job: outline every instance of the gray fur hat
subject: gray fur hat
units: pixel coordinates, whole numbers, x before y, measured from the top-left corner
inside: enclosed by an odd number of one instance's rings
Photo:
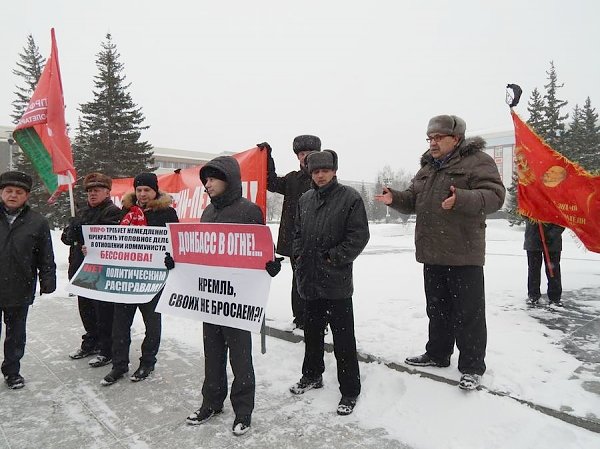
[[[24,172],[16,171],[8,171],[0,174],[0,189],[10,186],[21,188],[29,192],[31,191],[33,183],[32,177]]]
[[[318,169],[327,169],[338,170],[338,157],[335,151],[326,149],[321,152],[316,152],[310,153],[307,157],[307,163],[309,174]]]
[[[437,134],[457,136],[462,138],[465,136],[466,128],[466,122],[460,117],[453,115],[439,115],[430,119],[427,129],[427,135],[429,136]]]
[[[311,135],[301,135],[294,138],[293,145],[293,151],[297,154],[302,151],[321,151],[321,141],[319,137]]]

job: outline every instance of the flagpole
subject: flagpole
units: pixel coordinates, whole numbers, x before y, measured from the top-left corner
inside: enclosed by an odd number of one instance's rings
[[[71,217],[75,217],[75,208],[74,201],[73,188],[73,184],[71,183],[68,184],[69,197],[70,205]]]

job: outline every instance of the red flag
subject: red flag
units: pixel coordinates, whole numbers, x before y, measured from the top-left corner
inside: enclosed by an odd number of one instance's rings
[[[51,53],[27,108],[19,122],[13,136],[21,148],[28,156],[51,194],[67,190],[69,184],[73,183],[76,178],[76,173],[73,162],[71,145],[67,132],[65,118],[63,93],[54,28],[51,32],[52,45]]]
[[[600,180],[600,176],[593,176],[577,164],[572,162],[554,150],[511,110],[515,131],[516,144],[515,149],[515,160],[518,176],[518,197],[519,212],[523,215],[540,221],[553,223],[573,230],[589,251],[600,252]]]

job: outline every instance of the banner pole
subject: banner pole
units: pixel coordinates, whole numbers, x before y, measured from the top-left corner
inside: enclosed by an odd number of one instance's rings
[[[75,217],[75,207],[74,202],[73,185],[74,184],[70,183],[68,185],[69,192],[70,208],[71,213],[71,217]]]

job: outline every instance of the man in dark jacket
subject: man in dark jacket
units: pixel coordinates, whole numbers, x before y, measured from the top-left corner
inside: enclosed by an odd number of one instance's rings
[[[205,366],[205,373],[202,391],[203,400],[201,407],[187,418],[187,424],[196,425],[204,423],[217,414],[221,413],[228,390],[227,374],[226,369],[228,351],[234,378],[231,388],[230,398],[235,415],[232,431],[236,435],[242,435],[250,429],[255,397],[255,379],[252,358],[252,337],[249,331],[215,324],[203,323],[203,335]],[[221,156],[210,161],[200,169],[199,176],[211,200],[201,217],[202,223],[231,223],[264,224],[263,214],[259,206],[242,197],[241,176],[239,164],[235,158],[228,156]],[[274,277],[280,269],[280,260],[267,263],[266,270]]]
[[[524,248],[527,252],[528,266],[528,301],[532,304],[536,304],[539,300],[541,296],[540,289],[542,259],[544,261],[546,276],[548,281],[547,288],[549,303],[559,306],[562,305],[561,299],[562,289],[561,279],[560,262],[562,247],[562,234],[565,228],[551,223],[537,223],[527,219],[525,231]],[[544,256],[544,245],[545,245],[549,261]]]
[[[26,322],[29,306],[33,303],[37,280],[39,275],[40,295],[54,292],[56,288],[56,269],[50,231],[48,221],[41,215],[31,209],[27,203],[32,186],[32,178],[26,174],[15,170],[0,174],[0,280],[2,287],[0,291],[0,331],[2,315],[6,326],[6,332],[4,346],[4,358],[1,368],[7,386],[12,389],[22,388],[25,382],[20,373],[20,361],[24,355],[26,340]]]
[[[337,414],[344,415],[352,413],[361,389],[359,368],[356,351],[352,298],[353,292],[353,262],[360,254],[369,240],[368,220],[364,204],[359,193],[353,188],[337,183],[338,156],[334,151],[325,150],[309,154],[307,161],[314,187],[300,198],[296,217],[293,250],[296,266],[297,285],[300,296],[306,301],[304,334],[305,340],[305,353],[300,381],[290,388],[291,393],[301,394],[310,389],[323,387],[322,374],[324,370],[324,329],[328,320],[333,336],[338,378],[342,396],[337,409]]]
[[[293,272],[291,292],[291,300],[294,326],[300,329],[304,329],[304,302],[298,293],[296,285],[295,263],[292,254],[294,224],[298,201],[303,194],[311,188],[311,178],[305,164],[305,158],[309,153],[321,150],[321,142],[319,137],[311,135],[302,135],[296,137],[293,142],[293,150],[299,160],[300,170],[292,171],[282,177],[277,176],[271,148],[266,142],[257,145],[262,149],[267,150],[268,157],[267,164],[268,169],[267,180],[267,190],[284,195],[277,245],[277,253],[284,256],[290,257]]]
[[[68,275],[71,280],[83,262],[84,256],[82,249],[84,243],[82,231],[82,225],[94,225],[98,224],[109,225],[120,224],[121,210],[110,200],[110,193],[112,186],[112,178],[100,173],[90,173],[83,179],[83,186],[87,195],[87,202],[85,206],[78,210],[76,216],[70,219],[68,225],[63,231],[61,238],[63,243],[70,246]],[[79,348],[69,355],[71,359],[80,359],[95,354],[99,354],[90,360],[89,365],[93,367],[99,367],[110,363],[112,356],[112,341],[111,337],[114,305],[111,303],[78,296],[78,309],[85,332],[82,336],[82,342]]]
[[[410,365],[448,367],[455,342],[460,353],[458,367],[462,374],[459,387],[468,390],[477,388],[486,369],[484,360],[487,340],[483,268],[485,256],[485,216],[502,208],[505,190],[493,158],[484,152],[485,141],[479,137],[465,139],[466,123],[459,117],[452,115],[441,115],[432,118],[428,123],[427,133],[430,149],[421,157],[421,167],[405,191],[395,191],[386,187],[376,199],[403,213],[416,214],[415,241],[417,261],[424,264],[425,291],[429,321],[429,338],[424,355],[406,358],[405,362]]]

